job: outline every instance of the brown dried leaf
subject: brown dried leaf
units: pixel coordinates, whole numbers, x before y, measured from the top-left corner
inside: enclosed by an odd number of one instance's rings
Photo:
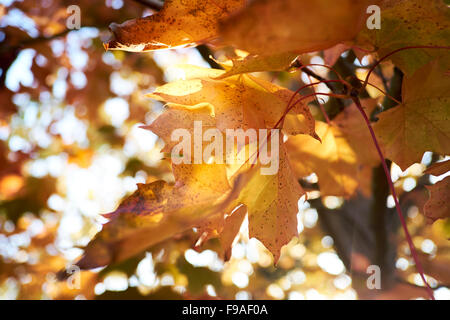
[[[235,11],[243,6],[245,0],[224,0],[218,1],[214,0],[166,0],[162,9],[158,12],[150,16],[127,21],[119,25],[114,23],[109,26],[115,36],[105,45],[106,49],[113,50],[121,50],[139,52],[193,45],[200,42],[216,37],[218,21],[225,18]]]
[[[432,223],[438,219],[444,219],[450,217],[450,177],[446,177],[444,180],[440,181],[435,184],[430,186],[426,186],[430,194],[429,200],[425,203],[424,210],[424,214]]]

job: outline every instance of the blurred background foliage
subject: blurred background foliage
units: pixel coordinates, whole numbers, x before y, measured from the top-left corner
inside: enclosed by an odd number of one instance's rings
[[[136,184],[162,179],[173,182],[170,166],[159,151],[163,143],[155,135],[138,127],[150,123],[162,110],[163,104],[145,98],[144,93],[179,76],[173,66],[181,62],[204,66],[218,66],[208,56],[213,52],[216,59],[222,59],[230,48],[189,48],[149,53],[105,52],[102,42],[108,38],[108,24],[152,14],[152,6],[143,1],[122,0],[76,1],[81,10],[81,30],[66,29],[67,9],[74,1],[56,0],[24,1],[0,0],[0,299],[306,299],[407,298],[427,297],[416,272],[384,182],[371,177],[371,173],[364,177],[366,190],[348,201],[335,197],[318,197],[317,178],[313,175],[301,183],[310,191],[308,202],[299,201],[298,226],[299,235],[284,248],[278,265],[274,267],[272,255],[256,239],[249,239],[246,222],[242,227],[232,251],[231,259],[226,262],[219,256],[218,239],[211,239],[200,246],[196,245],[200,235],[195,229],[157,245],[127,261],[98,270],[81,272],[81,289],[71,289],[68,283],[56,281],[56,272],[73,262],[106,220],[101,214],[113,211],[122,198],[136,190]],[[425,186],[437,178],[422,174],[425,166],[439,159],[426,153],[422,162],[403,172],[393,164],[392,172],[416,247],[419,248],[427,276],[437,298],[450,299],[450,269],[450,221],[440,221],[428,226],[421,211],[427,196]],[[362,78],[373,61],[366,58],[359,62],[352,52],[347,51],[334,62],[334,67],[342,76],[356,75]],[[307,75],[297,72],[260,73],[267,79],[294,90],[309,80]],[[385,63],[370,80],[381,87],[394,87],[391,82],[400,77],[391,64]],[[368,290],[366,268],[371,264],[381,265],[383,290]],[[344,108],[341,102],[324,97],[325,107],[331,116]],[[323,63],[323,52],[303,55],[302,62]],[[379,91],[368,89],[367,96],[384,101]],[[333,77],[326,68],[312,67],[321,76]],[[323,120],[318,108],[312,103],[311,109],[316,118]]]

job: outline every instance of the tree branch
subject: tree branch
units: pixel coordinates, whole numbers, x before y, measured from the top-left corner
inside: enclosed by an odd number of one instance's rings
[[[222,69],[224,68],[210,57],[213,55],[212,52],[208,46],[204,45],[200,45],[196,47],[196,48],[202,57],[212,68],[218,69]]]

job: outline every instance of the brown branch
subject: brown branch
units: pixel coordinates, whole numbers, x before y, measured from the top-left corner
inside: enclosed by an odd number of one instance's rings
[[[301,67],[301,71],[310,76],[323,83],[329,88],[331,92],[335,93],[339,93],[339,92],[335,86],[331,82],[327,82],[327,79],[324,78],[314,72],[314,71],[303,65],[299,58],[298,58],[292,63],[291,67],[297,68],[300,69]],[[337,105],[337,109],[339,109],[339,112],[345,107],[341,99],[331,98],[329,103],[333,103]],[[331,119],[338,113],[337,111],[336,114],[331,114],[330,116],[329,110],[325,109],[328,118]]]
[[[47,37],[43,36],[38,37],[34,38],[30,38],[22,42],[21,45],[30,45],[42,42],[49,41],[59,38],[64,36],[71,31],[73,31],[75,30],[67,29],[61,32]]]
[[[212,54],[212,52],[208,46],[204,45],[200,45],[196,47],[196,48],[202,57],[211,67],[212,68],[218,69],[222,69],[224,68],[213,59],[211,58]]]
[[[306,66],[305,68],[301,61],[297,58],[290,66],[297,69],[302,68],[301,71],[310,76],[322,82],[326,80],[326,79],[317,74]],[[333,88],[330,83],[325,83],[330,89],[331,90],[333,91]]]
[[[73,30],[67,29],[61,32],[47,37],[43,36],[41,36],[33,38],[28,38],[15,45],[6,45],[1,48],[0,53],[3,54],[6,52],[14,51],[18,49],[21,49],[25,47],[47,41],[50,41],[66,35],[69,32]]]

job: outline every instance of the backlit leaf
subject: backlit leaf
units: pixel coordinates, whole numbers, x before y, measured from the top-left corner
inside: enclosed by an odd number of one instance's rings
[[[162,101],[183,105],[194,106],[207,103],[211,105],[216,127],[223,132],[227,129],[241,129],[246,130],[250,128],[258,129],[263,128],[273,128],[284,115],[287,105],[294,93],[293,92],[261,79],[247,75],[234,76],[219,80],[214,79],[225,73],[221,70],[207,69],[196,67],[185,67],[187,80],[176,81],[157,88],[149,97]],[[286,132],[295,134],[302,133],[315,137],[314,120],[306,103],[300,103],[288,114],[299,114],[299,124],[294,132]]]
[[[363,168],[376,166],[379,160],[376,150],[371,140],[369,132],[355,106],[350,105],[329,124],[320,121],[316,121],[316,130],[323,143],[303,135],[288,137],[287,147],[294,171],[298,178],[303,178],[313,173],[317,173],[320,190],[323,197],[328,195],[350,197],[354,194],[360,185],[364,182],[367,171]],[[367,107],[365,112],[370,113],[375,105],[373,100],[367,100],[362,102]]]
[[[245,73],[259,72],[264,71],[286,71],[291,65],[295,60],[298,54],[292,53],[281,53],[283,54],[267,55],[249,55],[243,58],[236,58],[232,59],[232,67],[223,74],[215,79],[222,79],[233,75]]]
[[[385,151],[385,156],[395,162],[404,170],[415,162],[420,162],[424,152],[430,151],[445,155],[450,153],[450,105],[450,76],[447,72],[450,67],[450,61],[447,55],[447,59],[436,60],[421,68],[410,77],[405,77],[403,81],[402,93],[403,103],[400,105],[379,114],[379,120],[373,127]]]
[[[113,39],[104,46],[109,49],[132,51],[147,51],[191,45],[216,37],[218,21],[228,16],[234,11],[239,8],[244,4],[244,0],[223,0],[219,1],[201,0],[166,0],[162,9],[158,12],[150,16],[127,21],[119,25],[113,23],[110,27],[114,35]]]
[[[249,230],[249,237],[254,237],[262,242],[274,256],[275,263],[280,257],[281,248],[290,241],[293,237],[298,235],[297,226],[298,201],[304,192],[293,174],[284,144],[280,143],[279,169],[277,174],[273,175],[263,175],[258,172],[253,173],[252,177],[240,194],[239,201],[245,204],[248,208]]]

